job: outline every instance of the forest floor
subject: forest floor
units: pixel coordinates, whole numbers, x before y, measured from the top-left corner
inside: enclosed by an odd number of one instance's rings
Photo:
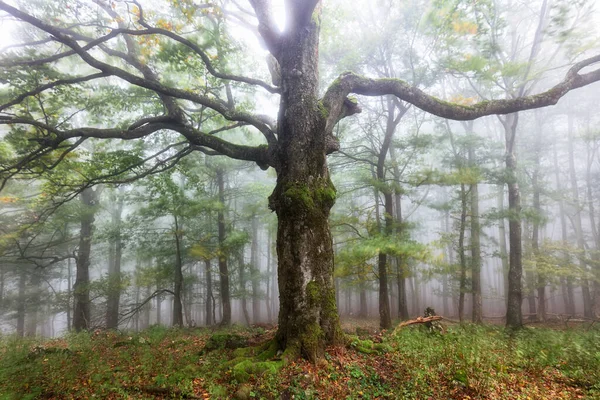
[[[421,324],[387,332],[378,332],[371,321],[346,320],[343,328],[349,333],[348,346],[328,349],[325,359],[315,365],[301,359],[283,365],[275,352],[261,358],[257,349],[274,336],[274,329],[233,327],[224,332],[201,329],[170,329],[155,327],[136,334],[105,331],[73,334],[53,340],[0,338],[0,399],[228,399],[384,399],[600,399],[600,325],[559,328],[529,327],[511,335],[499,326],[447,325],[445,334],[431,333]]]

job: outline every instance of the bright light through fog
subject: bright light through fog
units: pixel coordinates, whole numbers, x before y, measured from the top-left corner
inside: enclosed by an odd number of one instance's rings
[[[273,15],[278,28],[282,31],[285,29],[286,18],[285,13],[285,8],[284,1],[282,0],[278,0],[273,2]]]

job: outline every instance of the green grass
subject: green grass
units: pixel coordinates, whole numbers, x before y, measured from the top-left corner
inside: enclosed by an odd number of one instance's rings
[[[465,325],[451,327],[445,335],[430,334],[418,327],[405,328],[387,336],[373,336],[372,342],[356,339],[350,341],[349,348],[330,348],[325,359],[314,365],[300,359],[272,372],[257,368],[243,368],[250,375],[239,378],[244,353],[243,349],[218,348],[212,352],[204,349],[213,334],[234,333],[257,345],[270,339],[274,333],[236,328],[225,332],[211,332],[203,329],[177,330],[153,328],[138,334],[120,334],[112,332],[70,334],[64,338],[46,341],[8,337],[0,338],[0,399],[69,399],[92,398],[112,399],[193,398],[279,398],[284,393],[296,399],[379,399],[555,399],[600,398],[600,329],[560,331],[540,328],[530,328],[510,334],[497,327]],[[265,365],[277,358],[263,360]],[[360,351],[363,346],[373,351]]]

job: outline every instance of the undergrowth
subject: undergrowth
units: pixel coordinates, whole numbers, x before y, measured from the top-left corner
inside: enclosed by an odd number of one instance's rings
[[[600,329],[561,331],[532,327],[511,334],[498,327],[464,325],[449,327],[446,334],[432,334],[418,327],[405,328],[389,334],[350,338],[348,348],[329,348],[325,359],[314,365],[300,359],[278,368],[253,368],[258,365],[280,365],[280,354],[270,351],[260,360],[238,362],[248,355],[259,354],[246,346],[254,346],[256,350],[273,338],[273,332],[238,328],[217,332],[201,329],[168,329],[156,327],[137,334],[109,332],[79,333],[52,340],[0,338],[0,399],[69,399],[92,398],[112,399],[193,398],[221,398],[368,399],[383,398],[400,399],[553,399],[600,398]],[[252,368],[241,368],[242,363],[253,364]]]

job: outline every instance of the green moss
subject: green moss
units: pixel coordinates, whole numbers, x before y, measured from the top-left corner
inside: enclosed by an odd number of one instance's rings
[[[232,375],[234,379],[241,383],[249,381],[251,375],[276,374],[283,366],[283,361],[270,361],[258,362],[249,359],[241,362],[235,365],[232,370]]]
[[[235,393],[234,398],[238,400],[246,400],[251,398],[252,388],[250,385],[246,384],[242,384]]]
[[[349,336],[350,340],[350,346],[355,349],[359,352],[366,354],[380,354],[390,352],[394,350],[389,344],[385,343],[375,343],[370,340],[362,340],[355,336]]]
[[[221,349],[235,349],[247,346],[247,339],[243,336],[236,334],[219,333],[211,336],[208,340],[205,346],[204,351],[211,351]]]
[[[321,289],[319,284],[315,281],[309,281],[305,289],[305,291],[307,302],[309,306],[313,306],[317,305],[320,301],[321,293]]]
[[[331,186],[322,187],[317,189],[316,191],[316,195],[319,201],[324,204],[329,204],[333,205],[334,202],[335,204],[336,196],[336,191],[333,187],[332,184]]]
[[[284,192],[285,196],[295,202],[299,202],[302,206],[308,209],[314,209],[315,205],[312,194],[308,188],[308,187],[297,184],[293,184],[288,187]]]
[[[322,349],[320,345],[323,341],[324,334],[321,328],[317,322],[314,322],[309,324],[305,327],[303,332],[300,336],[300,340],[302,344],[302,353],[312,362],[316,362],[324,349]]]
[[[317,103],[317,106],[319,113],[323,119],[327,119],[329,116],[329,111],[325,106],[321,100],[320,99]]]
[[[392,346],[386,343],[377,343],[372,347],[380,353],[385,353],[392,352],[393,350]]]
[[[260,353],[256,356],[256,359],[260,361],[266,361],[272,359],[276,356],[279,349],[279,345],[275,339],[273,339],[265,344],[261,349]]]
[[[233,351],[233,355],[235,358],[244,357],[250,357],[254,356],[255,352],[255,348],[253,347],[243,347],[236,349]]]
[[[211,385],[208,390],[212,398],[219,399],[223,399],[227,398],[228,393],[226,387],[219,385]]]
[[[299,340],[295,340],[293,341],[288,343],[284,352],[282,355],[282,359],[284,363],[288,363],[295,360],[300,357],[301,353],[301,347],[300,342]]]

